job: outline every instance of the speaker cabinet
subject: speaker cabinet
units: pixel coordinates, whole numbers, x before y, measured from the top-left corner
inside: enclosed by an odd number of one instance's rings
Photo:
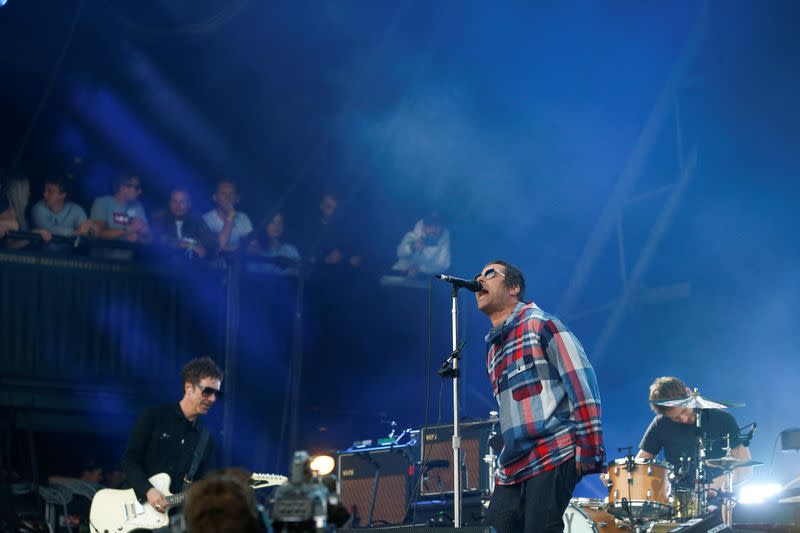
[[[354,524],[365,528],[368,524],[369,514],[373,493],[375,489],[374,508],[371,524],[393,525],[402,523],[411,491],[415,459],[414,448],[407,447],[377,448],[342,452],[338,454],[338,470],[341,500],[354,518]]]
[[[781,447],[782,451],[800,451],[800,429],[786,429],[782,431],[780,435],[781,439]]]
[[[423,496],[452,494],[454,481],[453,468],[453,452],[452,445],[453,425],[447,425],[421,429],[421,461],[426,463],[422,465],[420,480],[420,492]],[[462,469],[461,487],[464,492],[479,492],[488,490],[488,465],[482,460],[488,451],[488,443],[489,433],[494,421],[466,422],[460,425],[461,435]]]

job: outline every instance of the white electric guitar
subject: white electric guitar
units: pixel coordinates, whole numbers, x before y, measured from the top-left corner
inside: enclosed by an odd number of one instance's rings
[[[185,498],[185,492],[170,494],[169,489],[171,480],[169,475],[165,473],[160,473],[149,478],[150,483],[163,494],[168,504],[168,509],[164,509],[160,512],[155,509],[147,502],[141,504],[138,500],[133,489],[122,490],[108,489],[102,489],[95,494],[92,500],[90,512],[90,529],[92,533],[125,533],[136,528],[153,529],[169,526],[169,519],[167,512],[169,508],[182,504]],[[258,489],[273,486],[281,485],[287,482],[287,477],[281,475],[253,473],[248,484],[254,489]]]

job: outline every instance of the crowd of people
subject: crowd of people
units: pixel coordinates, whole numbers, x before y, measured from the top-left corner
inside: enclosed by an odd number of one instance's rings
[[[113,194],[95,198],[88,212],[80,205],[70,199],[70,180],[59,176],[45,178],[41,199],[30,205],[31,185],[27,178],[9,179],[0,190],[0,246],[15,249],[39,249],[64,252],[74,249],[80,243],[106,243],[92,255],[113,259],[130,259],[135,246],[157,247],[197,259],[212,259],[220,255],[240,253],[262,259],[248,268],[253,271],[296,274],[301,265],[340,265],[347,268],[360,269],[367,266],[363,244],[356,241],[341,217],[337,196],[329,191],[322,194],[317,210],[304,217],[296,231],[288,231],[286,213],[279,209],[272,210],[255,224],[250,216],[239,208],[240,197],[235,183],[228,179],[219,180],[212,196],[214,207],[201,215],[193,208],[192,191],[180,186],[172,187],[165,205],[148,213],[141,202],[142,182],[138,176],[127,174],[113,180]],[[447,269],[451,263],[450,233],[436,212],[419,219],[397,244],[396,259],[391,268],[395,273],[412,278],[441,272]]]

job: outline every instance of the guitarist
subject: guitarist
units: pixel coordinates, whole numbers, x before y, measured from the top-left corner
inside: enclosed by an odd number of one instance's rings
[[[163,494],[150,484],[147,478],[162,472],[169,474],[171,482],[170,490],[173,494],[185,489],[185,479],[196,461],[197,467],[190,480],[200,478],[212,468],[213,443],[208,436],[208,432],[198,420],[200,416],[206,414],[216,401],[221,398],[222,371],[210,357],[202,357],[191,360],[183,367],[182,376],[184,395],[179,402],[150,407],[141,414],[132,431],[121,463],[129,483],[141,503],[147,502],[159,512],[167,512],[167,503]]]

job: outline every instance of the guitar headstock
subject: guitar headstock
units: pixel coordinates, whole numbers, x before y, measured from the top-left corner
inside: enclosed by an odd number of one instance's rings
[[[254,489],[266,488],[266,487],[283,485],[288,481],[287,477],[282,475],[263,473],[253,473],[248,484]]]

